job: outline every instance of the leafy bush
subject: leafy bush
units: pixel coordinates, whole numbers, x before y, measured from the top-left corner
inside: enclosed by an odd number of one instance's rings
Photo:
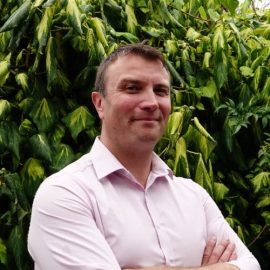
[[[160,48],[166,57],[172,76],[172,97],[173,109],[165,135],[155,149],[177,175],[191,178],[206,188],[222,209],[227,220],[257,257],[264,269],[269,269],[270,243],[270,171],[269,167],[270,161],[270,78],[269,73],[270,41],[270,11],[261,12],[249,9],[250,0],[246,0],[239,8],[237,1],[173,0],[109,0],[105,1],[85,0],[16,0],[0,0],[1,17],[0,22],[0,145],[0,269],[33,269],[32,263],[26,251],[26,240],[33,197],[39,185],[45,177],[59,170],[88,151],[100,129],[96,114],[89,97],[92,90],[96,69],[102,58],[122,43],[138,42],[147,39],[149,44]]]

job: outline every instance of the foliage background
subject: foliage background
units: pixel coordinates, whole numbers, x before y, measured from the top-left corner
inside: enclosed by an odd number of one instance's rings
[[[269,71],[270,43],[270,10],[255,10],[252,0],[246,0],[239,6],[237,0],[137,0],[0,0],[0,212],[0,269],[34,269],[26,248],[26,241],[33,198],[36,190],[45,177],[59,170],[88,151],[100,129],[98,120],[89,98],[93,85],[96,69],[102,58],[121,44],[141,41],[147,39],[149,44],[160,48],[166,57],[172,76],[172,97],[173,109],[166,133],[158,145],[156,150],[178,176],[190,177],[207,189],[221,208],[226,219],[259,260],[263,269],[269,269],[270,245],[270,81]]]

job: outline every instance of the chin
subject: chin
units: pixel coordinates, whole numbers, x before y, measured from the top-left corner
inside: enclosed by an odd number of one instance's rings
[[[140,134],[139,137],[139,139],[141,142],[154,144],[155,145],[157,143],[160,138],[161,137],[153,134]]]

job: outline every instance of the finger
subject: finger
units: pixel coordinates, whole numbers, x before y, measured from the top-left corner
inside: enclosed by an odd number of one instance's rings
[[[203,266],[207,265],[210,257],[216,245],[216,237],[211,237],[213,238],[209,240],[206,245],[203,256],[202,263],[201,265]]]
[[[236,252],[233,252],[230,258],[229,257],[229,261],[236,260],[237,259],[237,255]]]
[[[217,244],[213,250],[213,251],[209,259],[208,264],[213,264],[219,262],[219,260],[223,253],[226,249],[229,244],[229,240],[223,240],[218,244]]]
[[[219,262],[227,262],[231,259],[230,258],[235,250],[235,244],[233,243],[229,243],[228,245],[222,254],[219,259]]]

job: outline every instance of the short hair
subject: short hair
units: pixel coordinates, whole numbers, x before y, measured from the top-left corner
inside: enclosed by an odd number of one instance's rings
[[[164,57],[162,53],[157,49],[148,45],[147,45],[143,42],[140,43],[130,44],[122,46],[119,47],[106,58],[103,60],[98,68],[96,76],[95,85],[95,90],[98,91],[104,96],[106,95],[105,82],[105,80],[106,72],[109,66],[113,63],[120,57],[128,55],[135,55],[151,61],[159,60],[167,71],[168,71],[169,74],[169,70]]]

